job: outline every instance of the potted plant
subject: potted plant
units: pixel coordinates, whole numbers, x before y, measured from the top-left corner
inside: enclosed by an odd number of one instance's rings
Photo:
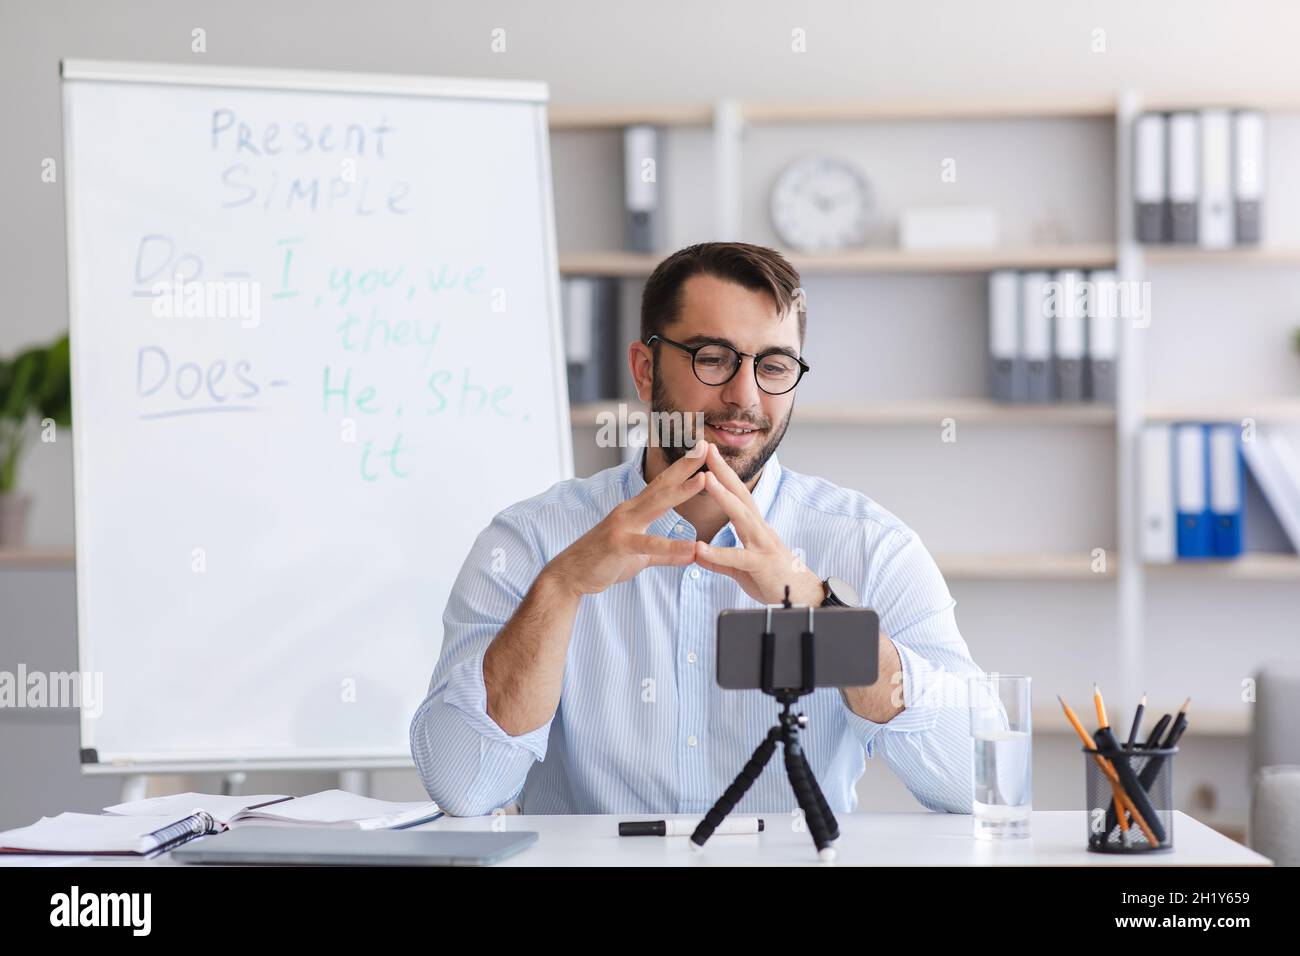
[[[25,445],[39,431],[42,422],[49,420],[59,426],[69,426],[71,417],[71,398],[68,336],[64,335],[47,346],[30,348],[10,359],[0,359],[0,548],[17,548],[25,544],[27,515],[30,508],[30,496],[17,491],[18,468]]]

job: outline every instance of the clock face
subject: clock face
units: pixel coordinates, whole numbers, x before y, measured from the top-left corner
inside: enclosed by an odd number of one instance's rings
[[[873,209],[869,185],[858,170],[846,162],[834,158],[813,156],[797,161],[785,169],[774,186],[771,197],[771,213],[774,227],[781,241],[790,247],[805,252],[840,250],[863,244],[872,221]]]

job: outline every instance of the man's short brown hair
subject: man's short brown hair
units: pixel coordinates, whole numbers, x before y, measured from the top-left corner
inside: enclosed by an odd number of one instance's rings
[[[681,290],[687,280],[697,275],[707,275],[737,284],[748,290],[767,293],[783,317],[793,308],[798,307],[798,330],[800,345],[804,341],[806,322],[800,276],[787,259],[777,251],[766,247],[740,242],[707,242],[692,245],[675,252],[657,266],[647,281],[643,292],[641,310],[641,341],[645,342],[651,335],[659,334],[679,316],[681,301]]]

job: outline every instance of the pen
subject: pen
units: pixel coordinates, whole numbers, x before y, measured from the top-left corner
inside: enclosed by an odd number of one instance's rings
[[[1161,738],[1171,721],[1171,715],[1165,714],[1159,720],[1148,737],[1144,745],[1145,749],[1154,749],[1159,747]]]
[[[1190,698],[1187,698],[1179,712],[1178,718],[1164,743],[1160,743],[1159,737],[1169,723],[1171,717],[1165,714],[1157,725],[1147,743],[1147,749],[1166,749],[1174,747],[1178,742],[1188,726],[1187,714],[1190,704]],[[1146,764],[1138,775],[1138,782],[1145,790],[1149,790],[1156,780],[1164,760],[1167,759],[1162,755],[1155,755],[1148,758]],[[1108,813],[1108,832],[1112,822]]]
[[[1188,697],[1180,709],[1171,729],[1168,737],[1162,746],[1164,748],[1170,748],[1176,745],[1186,729],[1188,721],[1187,714],[1190,704],[1190,697]]]
[[[618,832],[620,836],[690,836],[697,827],[698,822],[669,820],[656,820],[654,821],[624,821],[619,823]],[[713,834],[757,834],[765,829],[764,819],[758,818],[730,817],[718,824]]]
[[[1165,831],[1151,803],[1149,794],[1141,784],[1127,757],[1123,752],[1108,726],[1102,726],[1093,735],[1100,753],[1112,753],[1117,756],[1112,762],[1113,768],[1140,824],[1146,819],[1148,825],[1142,827],[1156,847],[1165,842]]]
[[[1129,737],[1126,745],[1126,749],[1133,750],[1136,744],[1138,734],[1144,714],[1147,700],[1147,696],[1144,692],[1136,709]]]

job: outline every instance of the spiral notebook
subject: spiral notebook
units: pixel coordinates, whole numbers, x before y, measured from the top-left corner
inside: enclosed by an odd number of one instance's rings
[[[308,827],[365,830],[402,830],[435,820],[444,815],[434,802],[403,803],[380,800],[338,790],[329,790],[297,798],[280,795],[234,796],[184,793],[109,806],[104,814],[64,813],[22,828],[0,832],[0,853],[154,856],[198,837],[244,826]]]
[[[0,852],[12,854],[19,853],[91,855],[126,855],[152,857],[203,835],[220,832],[225,827],[206,811],[198,811],[180,820],[170,816],[121,816],[100,814],[64,813],[54,817],[44,817],[34,824],[0,833]]]

